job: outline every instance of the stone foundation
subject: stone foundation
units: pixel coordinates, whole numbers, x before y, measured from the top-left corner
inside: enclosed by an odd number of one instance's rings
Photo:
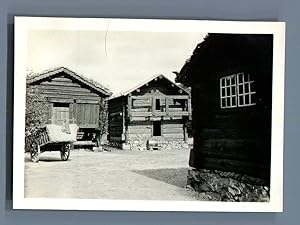
[[[151,137],[151,139],[147,139],[143,140],[142,139],[136,140],[131,140],[129,141],[130,149],[133,150],[137,150],[141,151],[148,150],[174,150],[178,149],[189,148],[188,144],[183,141],[166,140],[164,139],[155,138],[154,141]],[[154,145],[151,144],[155,143],[154,144]]]
[[[270,189],[268,184],[263,180],[249,176],[235,173],[231,172],[224,172],[216,170],[198,169],[189,169],[188,173],[187,182],[188,186],[194,190],[199,193],[199,198],[206,200],[219,201],[244,202],[268,202],[270,199]]]

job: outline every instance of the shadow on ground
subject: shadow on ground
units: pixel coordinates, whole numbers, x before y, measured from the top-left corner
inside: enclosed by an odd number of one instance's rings
[[[160,169],[155,169],[137,170],[133,170],[131,171],[141,175],[160,181],[176,186],[180,187],[182,188],[186,186],[187,182],[187,174],[188,168],[164,168]]]

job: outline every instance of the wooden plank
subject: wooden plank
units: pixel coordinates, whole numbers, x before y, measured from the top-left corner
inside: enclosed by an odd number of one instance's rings
[[[181,128],[163,128],[163,133],[166,134],[179,133],[183,133],[184,130],[182,126]]]
[[[75,87],[81,87],[80,85],[75,83],[62,82],[58,82],[50,81],[52,82],[45,81],[40,84],[45,85],[50,85],[62,87],[64,86]]]
[[[171,129],[174,128],[178,128],[182,129],[183,127],[183,122],[181,121],[174,121],[176,122],[172,121],[167,121],[169,122],[164,122],[162,123],[163,129],[165,128],[169,129],[167,128]]]
[[[165,107],[166,115],[169,115],[169,106],[168,99],[166,96],[165,101]]]
[[[71,79],[63,77],[56,77],[51,80],[51,81],[66,82],[71,82],[72,84],[73,81]]]
[[[47,98],[47,100],[51,103],[72,103],[73,101],[73,99],[68,99],[54,98]]]
[[[131,111],[130,115],[133,117],[141,116],[142,117],[152,116],[152,112],[133,112]]]
[[[98,124],[76,124],[80,127],[78,128],[99,128]]]
[[[155,111],[156,99],[154,96],[152,99],[152,115],[154,115],[156,110]]]
[[[149,100],[150,101],[151,100],[151,96],[131,96],[132,99],[137,100]]]
[[[186,111],[173,111],[175,112],[171,111],[169,112],[169,116],[187,116],[190,114]]]
[[[109,113],[109,117],[114,117],[121,116],[122,118],[122,112],[120,111],[121,112],[117,112]]]
[[[152,134],[152,129],[148,129],[146,128],[144,129],[134,129],[128,130],[128,135],[135,134],[144,134],[142,135],[147,134]]]
[[[73,94],[75,95],[63,94],[64,93],[60,94],[59,92],[57,93],[47,93],[43,94],[45,97],[50,98],[60,98],[71,99],[88,100],[98,100],[99,102],[99,96],[85,95],[79,95]]]
[[[174,134],[176,133],[171,134],[167,133],[163,133],[163,137],[167,138],[178,139],[182,139],[183,141],[184,137],[184,134],[182,133],[184,132],[180,133]]]
[[[62,91],[67,92],[69,92],[74,93],[72,92],[85,93],[91,93],[91,90],[86,88],[78,87],[67,86],[63,87],[54,85],[44,85],[40,84],[42,85],[36,85],[36,87],[42,91],[53,91],[55,92],[64,90]]]
[[[98,104],[99,102],[99,100],[95,100],[85,99],[78,99],[75,101],[79,104]]]
[[[131,120],[132,112],[131,113],[132,103],[132,96],[130,95],[128,95],[128,101],[127,108],[128,106],[127,111],[128,109],[129,120]]]
[[[122,121],[118,122],[109,122],[109,126],[110,128],[117,127],[123,127],[122,122]]]
[[[120,137],[110,136],[109,138],[109,142],[110,141],[122,142],[123,141],[121,135]]]
[[[140,117],[132,116],[131,119],[131,121],[149,121],[149,119],[144,117]]]
[[[95,93],[88,92],[90,93],[84,92],[68,91],[61,89],[63,90],[59,90],[59,92],[56,90],[44,90],[42,93],[42,94],[47,95],[54,95],[71,96],[85,96],[89,98],[91,97],[95,97],[100,98],[98,97],[100,96]]]
[[[187,95],[170,95],[166,96],[168,99],[187,99],[190,97]]]

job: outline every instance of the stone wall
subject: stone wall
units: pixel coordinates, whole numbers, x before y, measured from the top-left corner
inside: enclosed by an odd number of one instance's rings
[[[188,174],[187,187],[191,188],[199,193],[199,198],[207,200],[218,201],[245,202],[268,202],[270,199],[270,190],[269,186],[266,181],[260,179],[245,175],[235,173],[231,172],[224,172],[216,170],[196,169],[189,169]]]

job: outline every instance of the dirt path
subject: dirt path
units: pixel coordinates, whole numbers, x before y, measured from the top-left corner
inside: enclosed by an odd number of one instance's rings
[[[197,200],[192,197],[191,193],[184,189],[186,182],[188,156],[189,150],[159,151],[146,151],[142,152],[117,150],[112,152],[98,152],[98,153],[82,151],[77,151],[71,152],[70,160],[65,162],[61,161],[58,152],[46,152],[41,155],[41,161],[36,164],[31,162],[28,155],[25,156],[25,197],[73,198],[98,199],[117,199],[140,200]]]

